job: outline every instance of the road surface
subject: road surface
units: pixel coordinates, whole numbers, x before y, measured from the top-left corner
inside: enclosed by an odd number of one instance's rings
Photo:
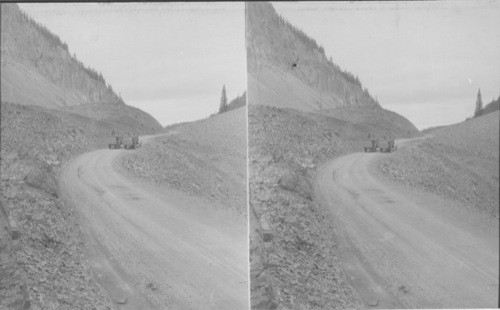
[[[498,219],[469,212],[455,203],[423,191],[406,188],[377,178],[376,159],[391,154],[369,153],[355,153],[335,159],[322,167],[315,180],[315,194],[320,203],[331,211],[334,217],[336,240],[341,258],[349,280],[367,306],[377,308],[497,308],[498,302],[499,252]]]
[[[116,160],[121,154],[132,151],[103,149],[82,155],[70,162],[63,170],[60,177],[60,183],[63,196],[77,209],[82,225],[90,264],[104,287],[118,307],[124,309],[248,309],[248,252],[247,227],[230,215],[213,209],[197,198],[189,197],[180,192],[158,187],[127,176]]]

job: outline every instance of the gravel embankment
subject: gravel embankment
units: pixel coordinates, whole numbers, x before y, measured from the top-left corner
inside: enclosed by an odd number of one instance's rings
[[[458,124],[439,128],[429,133],[432,137],[422,141],[417,141],[381,160],[378,166],[379,170],[390,180],[429,191],[442,196],[457,200],[468,209],[483,212],[498,217],[499,213],[499,150],[499,111]]]
[[[161,184],[205,199],[216,207],[232,210],[246,218],[246,110],[245,107],[203,120],[178,126],[172,134],[154,139],[136,151],[121,158],[124,167],[133,175],[157,184]]]

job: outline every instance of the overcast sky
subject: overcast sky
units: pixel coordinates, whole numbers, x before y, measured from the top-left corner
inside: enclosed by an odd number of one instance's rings
[[[404,115],[420,129],[459,122],[472,115],[474,111],[477,92],[480,87],[484,105],[500,95],[500,1],[440,1],[436,2],[367,2],[273,3],[278,13],[303,30],[325,48],[326,55],[342,68],[358,75],[362,83],[379,101],[383,107]]]
[[[33,4],[20,4],[20,8],[57,35],[68,44],[70,52],[85,64],[99,71],[116,92],[120,93],[127,104],[138,107],[154,116],[162,125],[205,118],[214,112],[218,111],[223,83],[225,85],[229,100],[246,90],[245,24],[243,3],[115,3],[109,4],[85,3]]]

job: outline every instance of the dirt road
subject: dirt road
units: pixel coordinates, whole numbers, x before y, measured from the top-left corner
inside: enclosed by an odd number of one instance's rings
[[[471,213],[455,203],[425,192],[406,188],[393,183],[383,182],[378,178],[374,162],[381,156],[391,156],[390,154],[370,153],[355,153],[332,160],[321,168],[315,180],[315,195],[323,205],[331,210],[334,216],[336,240],[349,280],[367,306],[379,308],[442,308],[496,308],[498,304],[499,250],[498,229],[498,219]]]
[[[83,226],[90,264],[119,308],[127,309],[248,309],[248,254],[247,227],[222,211],[215,211],[197,198],[189,197],[180,192],[157,187],[128,176],[117,163],[116,158],[128,151],[104,149],[85,154],[70,162],[61,173],[60,180],[61,190],[64,196],[78,211]]]

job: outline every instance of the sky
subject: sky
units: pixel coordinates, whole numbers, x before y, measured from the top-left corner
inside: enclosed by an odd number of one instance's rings
[[[218,111],[223,86],[225,83],[228,100],[232,99],[246,90],[246,61],[244,3],[63,3],[26,3],[18,6],[38,22],[42,24],[68,44],[69,51],[85,64],[102,73],[107,83],[111,84],[116,93],[121,94],[126,104],[137,107],[151,114],[164,126],[175,123],[202,119]]]
[[[474,114],[477,92],[480,87],[484,105],[500,95],[500,1],[487,1],[388,2],[277,2],[273,4],[277,12],[306,33],[324,47],[326,55],[342,68],[358,76],[362,83],[384,108],[394,111],[406,117],[420,129],[459,122]]]

